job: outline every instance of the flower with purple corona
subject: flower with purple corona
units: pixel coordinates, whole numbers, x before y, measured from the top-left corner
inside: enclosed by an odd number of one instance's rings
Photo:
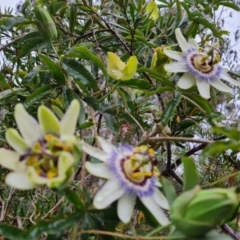
[[[164,49],[164,53],[169,57],[179,62],[173,62],[165,65],[165,70],[169,72],[184,72],[183,76],[178,80],[178,86],[183,89],[187,89],[191,87],[196,84],[199,92],[201,96],[207,99],[210,98],[210,85],[222,92],[232,92],[232,89],[222,82],[220,79],[222,79],[228,82],[233,85],[240,86],[240,82],[237,81],[231,78],[227,73],[228,70],[220,65],[221,57],[220,53],[218,49],[218,44],[209,45],[204,48],[199,47],[199,46],[194,39],[191,39],[187,42],[183,36],[179,28],[175,30],[176,37],[182,52],[178,52],[166,49]]]
[[[161,185],[158,179],[160,174],[156,165],[156,161],[154,158],[154,150],[144,145],[138,147],[134,147],[130,145],[121,145],[117,148],[107,141],[100,137],[97,138],[103,150],[93,147],[82,141],[82,150],[84,151],[93,157],[99,159],[103,163],[92,163],[88,161],[85,166],[88,171],[93,175],[107,180],[96,194],[93,203],[97,209],[103,209],[107,207],[116,200],[118,200],[117,207],[118,216],[122,222],[126,223],[130,222],[137,196],[145,206],[161,225],[167,225],[169,221],[162,209],[168,209],[169,207],[167,200],[163,194],[158,189]]]

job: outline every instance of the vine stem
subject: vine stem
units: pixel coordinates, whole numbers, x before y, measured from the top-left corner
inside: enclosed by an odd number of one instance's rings
[[[147,142],[156,141],[164,141],[181,142],[192,142],[208,144],[216,142],[212,140],[197,139],[184,137],[167,137],[163,136],[165,137],[148,137],[139,143],[138,145],[141,145]]]
[[[144,240],[183,240],[183,238],[181,237],[167,237],[157,236],[153,237],[149,236],[138,236],[140,235],[134,236],[128,235],[120,233],[116,233],[112,232],[97,230],[84,230],[86,231],[82,231],[77,235],[90,234],[94,234],[110,236],[118,237],[124,239]]]

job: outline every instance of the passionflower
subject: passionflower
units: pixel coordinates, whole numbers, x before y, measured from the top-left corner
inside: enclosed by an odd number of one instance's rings
[[[78,158],[79,156],[79,150],[77,146],[77,140],[74,134],[80,108],[79,102],[77,100],[73,100],[70,105],[65,114],[59,122],[58,118],[46,107],[41,105],[38,109],[38,117],[39,123],[30,115],[27,113],[22,104],[17,104],[15,108],[15,119],[21,135],[15,129],[11,128],[7,129],[6,134],[6,139],[8,143],[15,151],[2,148],[0,150],[0,165],[12,171],[7,175],[5,180],[8,185],[15,188],[24,190],[31,189],[40,185],[46,185],[51,188],[59,187],[70,180],[74,171],[73,166]]]
[[[88,161],[85,166],[88,171],[93,175],[107,180],[96,194],[93,201],[94,206],[98,209],[103,209],[109,206],[113,202],[118,199],[117,210],[119,218],[122,222],[127,223],[130,221],[133,211],[136,199],[138,197],[160,224],[165,225],[169,223],[168,219],[161,208],[168,209],[169,207],[168,203],[165,197],[158,188],[161,184],[158,180],[159,172],[154,159],[154,150],[145,146],[134,147],[130,145],[121,145],[117,148],[107,141],[100,137],[97,137],[98,141],[101,146],[102,150],[91,146],[84,142],[82,142],[82,150],[84,151],[93,157],[99,159],[103,163],[92,163]]]
[[[115,54],[111,52],[109,52],[107,53],[108,63],[108,73],[113,79],[118,80],[129,80],[134,77],[135,72],[136,74],[137,69],[138,61],[136,56],[131,56],[126,64]]]
[[[227,69],[220,65],[221,58],[217,43],[210,46],[207,46],[204,48],[199,47],[199,46],[194,39],[189,39],[188,43],[185,38],[184,38],[179,28],[175,30],[176,37],[182,52],[178,52],[166,49],[164,49],[164,53],[171,58],[179,62],[170,63],[165,65],[165,70],[169,72],[184,72],[183,76],[178,80],[178,86],[183,89],[187,89],[191,87],[196,84],[199,92],[202,97],[206,98],[210,98],[210,85],[223,92],[232,92],[232,89],[222,82],[220,79],[222,79],[236,86],[240,86],[240,82],[233,79],[227,74]]]

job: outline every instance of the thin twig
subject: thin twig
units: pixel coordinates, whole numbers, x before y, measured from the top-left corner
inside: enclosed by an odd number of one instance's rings
[[[181,185],[183,185],[183,181],[182,180],[174,171],[171,167],[171,155],[172,157],[171,150],[171,143],[169,142],[166,143],[167,153],[167,170],[172,177]]]
[[[224,232],[230,236],[235,240],[240,240],[236,235],[232,229],[226,224],[225,224],[221,226],[220,226],[223,231]]]

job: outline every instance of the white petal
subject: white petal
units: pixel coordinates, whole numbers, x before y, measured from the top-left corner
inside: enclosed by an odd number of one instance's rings
[[[60,130],[62,135],[73,135],[75,131],[78,118],[80,110],[80,105],[78,101],[76,99],[72,101],[69,107],[61,120],[60,124],[61,126],[61,130]]]
[[[169,205],[167,200],[165,196],[157,189],[156,189],[152,198],[153,198],[156,203],[162,208],[163,208],[167,210],[169,209]]]
[[[115,179],[110,179],[105,183],[97,193],[94,198],[93,205],[98,209],[103,209],[110,205],[113,202],[119,198],[124,194],[124,190],[118,183]]]
[[[15,150],[20,154],[22,154],[26,153],[26,152],[29,147],[25,140],[23,139],[17,131],[18,130],[16,130],[12,128],[8,128],[5,135],[7,141],[11,147]]]
[[[222,82],[221,80],[217,79],[209,83],[211,84],[211,85],[220,91],[225,92],[230,92],[231,94],[232,90],[232,89]]]
[[[220,78],[236,86],[240,86],[240,81],[235,80],[229,76],[227,72],[229,71],[225,68],[223,68]]]
[[[8,185],[14,188],[22,190],[29,190],[35,187],[36,185],[30,181],[27,177],[25,173],[13,172],[12,172],[7,175],[5,180],[7,185]]]
[[[20,132],[26,142],[30,145],[34,144],[35,143],[44,136],[37,121],[30,115],[27,112],[24,108],[22,104],[17,104],[15,108],[15,119],[18,126]]]
[[[136,200],[136,196],[131,194],[124,194],[123,196],[119,198],[117,208],[118,215],[120,219],[123,223],[127,223],[130,222]]]
[[[186,64],[183,62],[172,62],[174,63],[166,64],[164,66],[165,70],[169,72],[186,72],[188,71],[186,67]]]
[[[155,186],[160,187],[162,187],[162,185],[159,180],[156,180],[155,182]]]
[[[184,59],[182,59],[183,54],[184,53],[170,50],[164,49],[164,54],[173,59],[176,60],[180,61]]]
[[[23,170],[22,167],[20,169],[19,167],[22,166],[19,161],[20,155],[16,152],[2,148],[0,150],[0,165],[1,165],[6,168],[15,171],[19,171]]]
[[[108,160],[109,156],[109,154],[108,154],[103,151],[88,144],[83,141],[81,141],[82,150],[91,156],[102,161],[102,162],[106,162]]]
[[[150,212],[156,219],[161,225],[165,225],[169,224],[169,219],[168,219],[163,211],[155,202],[151,197],[143,197],[139,199],[142,201],[142,202]]]
[[[210,86],[208,82],[196,79],[196,81],[198,89],[199,92],[202,97],[208,99],[210,98]]]
[[[108,179],[112,177],[112,175],[110,171],[109,172],[109,167],[104,163],[95,163],[95,164],[90,162],[86,162],[85,167],[89,173],[90,173],[95,176],[102,178]]]
[[[180,29],[178,27],[175,31],[175,34],[180,47],[181,48],[183,52],[185,52],[191,47],[187,42],[183,35],[182,34]]]
[[[115,149],[117,148],[108,141],[100,137],[97,137],[97,139],[100,145],[104,152],[111,154],[114,149]]]
[[[178,80],[178,83],[177,83],[179,87],[183,89],[187,89],[191,87],[196,84],[196,82],[195,77],[191,74],[187,72],[188,73],[184,73],[182,77]]]
[[[199,45],[197,43],[195,39],[191,38],[190,38],[188,42],[188,43],[192,45],[192,47],[196,48],[197,51],[199,49]]]

